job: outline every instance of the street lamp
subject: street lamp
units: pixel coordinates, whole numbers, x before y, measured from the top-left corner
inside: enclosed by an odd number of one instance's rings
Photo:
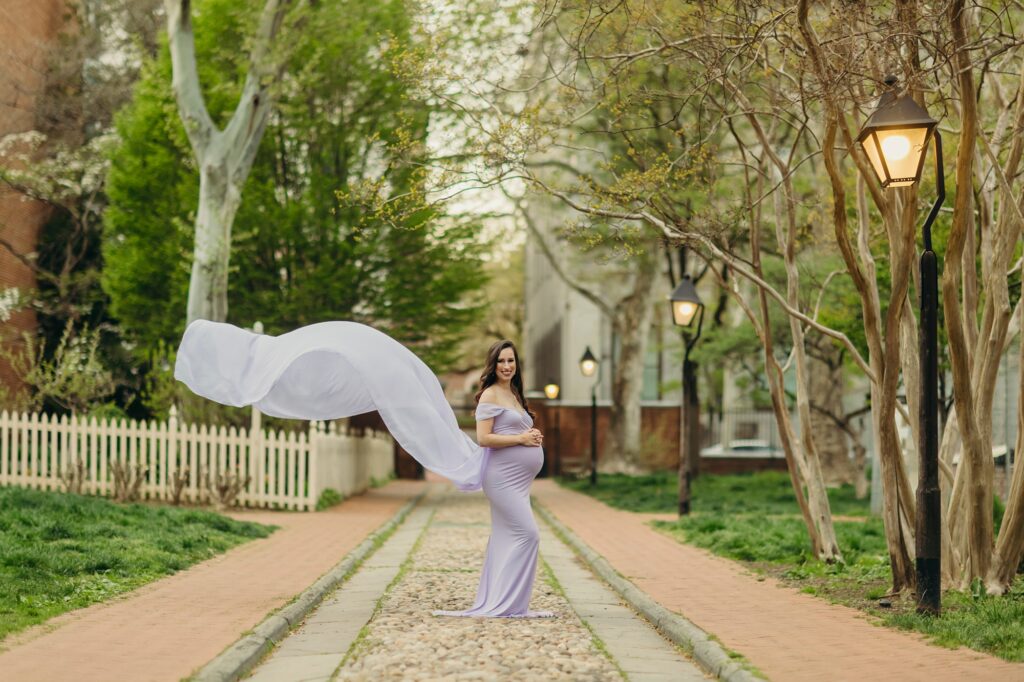
[[[919,478],[917,490],[916,555],[917,612],[938,615],[941,609],[941,495],[938,480],[937,260],[932,248],[931,227],[945,197],[945,189],[941,137],[935,120],[907,94],[898,95],[895,88],[897,80],[890,76],[885,79],[887,89],[857,138],[883,188],[912,186],[919,181],[929,140],[934,140],[937,197],[922,227],[924,249],[920,261],[921,296],[920,301],[920,362],[921,378],[920,401]]]
[[[586,378],[594,375],[598,367],[598,361],[587,345],[585,352],[580,361],[580,366],[581,372]]]
[[[680,425],[680,447],[678,511],[680,516],[687,515],[690,511],[690,483],[695,473],[695,466],[698,462],[699,452],[696,448],[699,410],[694,362],[690,361],[690,352],[701,335],[704,306],[689,275],[684,275],[677,287],[669,297],[674,323],[680,328],[684,345],[684,357],[682,367],[682,391]],[[687,331],[692,328],[695,317],[697,321],[696,333],[691,336]]]
[[[597,403],[596,392],[600,379],[600,364],[587,345],[584,353],[579,362],[581,374],[585,377],[591,377],[597,373],[597,379],[592,386],[591,397],[591,463],[590,482],[591,486],[596,486],[597,482]]]
[[[545,396],[550,400],[555,400],[559,396],[560,388],[558,384],[552,380],[545,385],[544,390]]]
[[[690,326],[698,312],[704,308],[702,302],[689,275],[683,275],[682,280],[669,297],[671,304],[674,323],[678,326],[685,328]]]

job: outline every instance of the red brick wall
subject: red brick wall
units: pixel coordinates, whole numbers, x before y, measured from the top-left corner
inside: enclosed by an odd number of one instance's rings
[[[533,400],[530,407],[538,414],[534,424],[545,433],[546,471],[554,473],[558,457],[569,468],[581,466],[588,469],[591,455],[590,425],[591,421],[590,408],[585,406],[560,406],[548,404],[541,400]],[[643,406],[642,411],[641,467],[651,470],[678,469],[680,410],[675,406]],[[786,470],[785,459],[717,458],[701,458],[701,472],[713,474],[739,473],[767,470]],[[609,439],[608,426],[611,411],[606,407],[599,407],[597,425],[598,463]]]
[[[559,457],[570,466],[575,461],[584,460],[589,463],[591,450],[591,412],[588,406],[565,406],[551,405],[541,400],[533,400],[530,407],[538,414],[534,424],[545,433],[545,450],[550,460],[548,470],[554,471],[554,459]],[[677,468],[678,463],[679,437],[679,407],[644,406],[641,412],[641,466],[653,470]],[[599,406],[597,424],[597,445],[599,461],[610,438],[608,431],[610,415],[610,408]]]
[[[35,128],[35,101],[44,84],[47,55],[59,32],[64,13],[64,0],[8,0],[0,5],[0,116],[0,138],[9,134],[29,131]],[[5,187],[0,187],[0,238],[24,255],[34,251],[38,232],[50,214],[45,205],[31,201]],[[0,245],[0,291],[14,287],[24,290],[35,287],[35,279],[31,270]],[[20,311],[6,321],[1,321],[3,338],[19,337],[22,331],[35,332],[36,320],[33,311]],[[0,385],[14,386],[18,383],[9,366],[0,359]]]

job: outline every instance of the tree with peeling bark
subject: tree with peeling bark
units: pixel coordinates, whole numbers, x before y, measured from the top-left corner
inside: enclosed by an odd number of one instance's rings
[[[611,444],[602,455],[602,468],[634,471],[638,467],[642,440],[640,399],[643,381],[643,369],[652,318],[659,303],[656,285],[662,276],[664,239],[658,230],[603,219],[591,220],[583,213],[566,220],[563,229],[537,226],[537,217],[561,213],[547,201],[556,194],[536,191],[544,187],[586,194],[590,176],[603,178],[599,183],[616,183],[616,174],[625,172],[624,191],[632,181],[658,182],[662,168],[655,168],[646,178],[626,160],[628,145],[625,138],[611,139],[603,150],[590,149],[571,160],[550,151],[577,148],[566,137],[598,134],[607,119],[605,112],[570,125],[551,108],[560,106],[558,81],[545,72],[548,66],[543,56],[550,49],[563,55],[565,46],[551,40],[553,36],[528,30],[537,7],[524,3],[490,3],[485,0],[452,10],[446,22],[439,21],[419,49],[411,50],[400,60],[411,85],[442,104],[459,134],[452,153],[430,160],[436,172],[430,202],[445,202],[470,189],[503,187],[530,232],[566,285],[592,303],[610,323],[617,344],[610,382],[611,406]],[[592,278],[582,277],[551,254],[556,240],[570,242],[588,254],[584,259],[591,264],[598,263]],[[487,48],[468,55],[465,25],[480,27],[476,36]],[[377,203],[374,210],[389,210],[386,200]],[[512,54],[495,65],[494,54]]]
[[[1020,562],[1024,543],[1020,510],[1024,494],[1019,466],[1007,501],[1008,515],[994,543],[992,524],[992,399],[999,363],[1011,334],[1019,334],[1019,296],[1014,304],[1009,286],[1021,234],[1020,165],[1024,100],[1020,46],[1009,38],[1022,8],[1005,5],[985,20],[961,2],[944,6],[902,1],[890,10],[799,2],[795,13],[770,3],[750,3],[718,12],[703,9],[702,21],[717,30],[693,31],[709,37],[700,46],[700,61],[707,65],[703,81],[724,89],[731,100],[709,108],[708,129],[724,120],[759,142],[758,156],[771,162],[759,165],[740,159],[762,181],[747,203],[748,207],[771,201],[790,234],[777,234],[776,242],[787,260],[792,227],[785,212],[795,204],[790,178],[799,176],[801,165],[814,174],[824,165],[828,193],[817,195],[831,204],[834,240],[860,298],[868,353],[866,360],[850,347],[871,384],[875,446],[881,460],[886,527],[895,591],[912,590],[914,501],[902,454],[895,421],[900,389],[907,395],[909,420],[916,435],[920,376],[915,357],[918,331],[910,300],[918,286],[914,264],[922,198],[916,188],[883,191],[875,184],[867,160],[854,144],[857,126],[876,97],[883,75],[895,69],[920,101],[928,90],[937,93],[948,124],[957,130],[956,188],[946,242],[942,291],[952,372],[955,415],[945,424],[942,450],[947,524],[944,528],[946,585],[961,586],[981,579],[993,593],[1006,590]],[[703,243],[709,258],[732,262],[738,254],[680,221],[656,212],[657,205],[632,203],[610,210],[639,220],[662,219],[666,230],[693,244]],[[805,152],[792,167],[779,162],[778,143],[760,134],[753,116],[785,121],[791,139],[807,130]],[[622,64],[654,54],[699,59],[686,43],[655,30],[656,46],[615,55]],[[736,273],[754,277],[762,295],[785,300],[788,312],[799,320],[801,313],[792,296],[765,287],[755,268],[738,267]],[[719,146],[719,159],[729,164],[740,150],[757,146],[736,141],[734,156]],[[888,262],[887,292],[879,289],[877,261]],[[987,117],[978,101],[992,103]],[[701,87],[706,103],[715,92]],[[757,225],[762,216],[753,213],[749,224]],[[851,230],[849,215],[855,216],[856,232]],[[961,465],[953,466],[959,450]]]
[[[204,319],[224,321],[227,315],[227,287],[232,225],[241,200],[242,189],[247,179],[269,119],[273,101],[273,88],[286,62],[274,50],[291,0],[266,0],[259,18],[250,53],[248,69],[236,108],[223,128],[217,126],[208,112],[199,80],[190,0],[165,0],[168,38],[173,69],[173,88],[182,121],[200,173],[199,200],[194,224],[195,238],[187,307],[187,320]]]
[[[931,111],[953,143],[952,203],[934,227],[943,269],[941,293],[952,385],[953,407],[941,430],[941,482],[944,498],[943,550],[946,586],[962,587],[981,580],[992,593],[1007,590],[1024,555],[1024,467],[1017,467],[998,536],[993,526],[992,403],[1000,360],[1020,334],[1020,241],[1024,212],[1021,161],[1024,154],[1024,46],[1014,36],[1024,14],[1020,2],[974,5],[901,0],[891,5],[757,0],[721,5],[665,2],[649,3],[548,2],[529,15],[531,30],[509,30],[520,70],[514,77],[465,78],[465,70],[450,78],[427,67],[429,87],[467,121],[468,137],[457,173],[483,186],[514,179],[578,212],[581,235],[598,239],[602,225],[626,236],[652,230],[668,243],[685,245],[716,273],[728,266],[730,278],[721,282],[748,316],[761,339],[767,380],[798,498],[815,552],[824,559],[838,559],[811,421],[806,335],[811,330],[837,346],[869,383],[873,446],[880,463],[885,527],[894,593],[914,590],[915,501],[906,463],[917,453],[903,450],[896,421],[900,413],[919,443],[921,375],[916,356],[919,332],[913,303],[920,291],[916,262],[922,207],[935,195],[930,169],[920,186],[882,190],[856,141],[857,131],[878,99],[886,75],[897,74],[902,89]],[[807,276],[802,261],[815,247],[837,253],[845,269],[838,280],[854,290],[863,331],[851,336],[822,322],[814,302],[801,296]],[[787,360],[774,351],[771,309],[784,310],[792,346]],[[796,433],[781,371],[789,365],[795,370]],[[777,287],[765,276],[764,260],[781,262],[786,281]],[[752,298],[738,280],[755,288]]]
[[[592,274],[597,275],[584,280],[575,273],[580,269],[567,267],[556,253],[551,243],[553,236],[540,227],[536,218],[537,205],[551,207],[540,197],[534,197],[534,206],[516,197],[517,212],[527,227],[530,237],[538,246],[555,273],[567,286],[593,304],[611,324],[612,331],[618,343],[618,353],[611,373],[610,444],[600,455],[599,460],[602,470],[634,472],[640,470],[641,424],[641,397],[644,363],[655,306],[656,283],[661,275],[661,261],[659,254],[663,247],[658,235],[649,230],[646,238],[633,238],[631,254],[619,257],[614,263],[606,261]]]
[[[761,175],[774,176],[785,189],[774,204],[775,240],[783,250],[787,276],[786,296],[780,298],[789,308],[800,309],[800,276],[795,262],[799,239],[797,195],[790,178],[803,138],[773,118],[766,130],[754,108],[729,79],[705,90],[703,103],[689,96],[687,83],[700,79],[702,64],[658,59],[658,52],[637,48],[646,41],[645,14],[611,13],[589,23],[583,13],[565,8],[548,23],[566,28],[553,33],[569,36],[567,65],[550,65],[551,78],[562,72],[584,71],[592,77],[585,84],[577,80],[568,96],[573,106],[561,120],[579,119],[577,138],[604,139],[605,150],[624,149],[617,163],[606,162],[598,167],[610,172],[576,172],[575,183],[556,185],[526,160],[518,171],[542,190],[558,198],[593,221],[625,225],[635,221],[637,232],[652,231],[662,240],[679,241],[681,234],[699,234],[709,242],[736,240],[736,232],[725,225],[726,217],[717,225],[698,226],[714,208],[716,175],[713,150],[729,142],[730,131],[723,126],[702,131],[702,106],[718,107],[726,98],[746,106],[746,121],[755,133],[755,140],[738,140],[742,146],[761,150]],[[772,348],[768,301],[758,312],[745,307],[762,339],[772,401],[793,478],[794,491],[802,509],[815,555],[826,561],[841,560],[812,430],[803,428],[799,439],[792,424],[779,365]],[[790,329],[794,339],[792,351],[797,369],[797,406],[804,424],[810,418],[806,355],[803,349],[803,321],[793,318]],[[756,233],[749,242],[741,237],[736,244],[754,243],[754,271],[759,269],[760,222],[756,222]],[[707,247],[695,240],[682,240],[707,257]],[[570,147],[577,158],[587,153],[583,144]],[[773,151],[779,143],[790,148],[785,158]],[[535,123],[535,127],[557,125],[558,118]],[[677,16],[683,27],[694,17]],[[739,297],[734,281],[726,288]],[[696,40],[681,39],[680,45],[695,44]]]
[[[864,301],[864,312],[879,369],[883,372],[881,413],[873,416],[882,436],[883,456],[894,448],[895,432],[888,420],[900,370],[909,401],[912,430],[919,432],[915,401],[921,381],[913,361],[918,327],[907,303],[913,279],[914,239],[920,219],[916,189],[882,190],[872,183],[867,161],[852,143],[853,129],[846,113],[864,99],[865,79],[849,79],[849,67],[840,57],[879,52],[863,48],[879,41],[891,48],[888,62],[870,64],[876,83],[883,69],[902,72],[912,94],[923,104],[926,85],[943,98],[946,124],[957,127],[955,183],[956,187],[943,262],[941,293],[953,382],[954,414],[944,425],[941,450],[942,486],[948,503],[944,512],[943,559],[945,585],[963,587],[976,580],[984,580],[990,592],[1006,591],[1024,553],[1024,533],[1018,517],[1003,525],[993,554],[992,402],[999,364],[1011,337],[1011,322],[1019,316],[1020,298],[1012,309],[1009,282],[1022,226],[1018,169],[1024,140],[1020,133],[1024,120],[1024,78],[1018,47],[1006,39],[1003,30],[1021,19],[1021,7],[1005,5],[983,22],[975,11],[956,1],[944,9],[929,3],[897,2],[891,28],[870,15],[850,16],[848,23],[833,29],[827,51],[816,32],[810,3],[800,2],[798,15],[802,39],[807,47],[825,111],[824,149],[833,194],[837,240]],[[875,212],[882,217],[893,257],[893,292],[886,318],[885,346],[878,343],[880,333],[871,330],[879,308],[872,275],[873,257],[860,245],[859,262],[846,241],[846,179],[834,151],[841,139],[860,174],[855,205],[864,231]],[[1024,489],[1012,488],[1006,507],[1019,510]],[[898,502],[912,510],[906,483],[900,481]],[[894,587],[911,587],[912,577],[899,579],[894,565]],[[976,86],[976,75],[989,86],[986,94]],[[983,117],[979,99],[992,105]],[[1016,96],[1007,98],[1007,90],[1016,88]],[[963,454],[954,472],[957,451]]]

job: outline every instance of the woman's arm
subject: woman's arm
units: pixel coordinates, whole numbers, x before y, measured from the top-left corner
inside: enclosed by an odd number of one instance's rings
[[[526,444],[526,439],[530,432],[528,431],[520,434],[510,435],[493,434],[493,428],[494,418],[490,419],[482,420],[476,422],[477,436],[477,441],[480,446],[496,449]]]
[[[495,449],[505,448],[515,446],[539,446],[542,442],[542,435],[538,429],[530,429],[522,433],[513,435],[501,435],[493,433],[493,426],[495,417],[480,419],[481,414],[478,406],[477,434],[477,441],[480,446]],[[488,403],[498,407],[493,387],[488,387],[480,396],[480,403]]]

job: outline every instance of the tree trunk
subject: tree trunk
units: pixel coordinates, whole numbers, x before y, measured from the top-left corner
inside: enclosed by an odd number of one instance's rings
[[[855,496],[859,501],[867,498],[870,487],[870,482],[867,476],[867,450],[859,438],[853,439],[855,476],[854,481]]]
[[[956,187],[952,222],[948,240],[941,286],[953,381],[953,393],[963,441],[963,452],[960,465],[966,477],[967,531],[968,556],[964,558],[968,571],[962,576],[962,584],[967,585],[975,578],[987,578],[991,564],[993,541],[992,506],[992,466],[990,435],[977,417],[978,398],[973,391],[970,350],[976,337],[973,307],[962,308],[959,296],[962,282],[965,296],[969,293],[968,283],[973,280],[974,258],[972,253],[968,265],[973,274],[964,273],[964,260],[969,236],[974,231],[973,169],[978,128],[978,116],[971,58],[967,51],[966,14],[964,4],[961,0],[951,3],[948,10],[953,36],[953,63],[956,68],[962,121],[956,163],[956,177],[961,179]]]
[[[637,261],[632,290],[616,307],[613,324],[619,343],[619,353],[614,366],[615,371],[612,380],[612,398],[610,430],[612,451],[605,450],[605,470],[637,471],[640,461],[641,427],[641,397],[644,365],[653,309],[651,300],[658,271],[654,250],[652,246]]]
[[[866,197],[870,193],[884,220],[892,221],[893,209],[891,202],[873,181],[874,175],[866,158],[857,152],[839,97],[827,90],[824,97],[827,115],[822,145],[824,163],[832,188],[833,222],[836,241],[860,297],[873,378],[871,387],[875,450],[881,463],[883,488],[885,530],[893,577],[893,590],[899,592],[914,586],[915,570],[912,554],[913,539],[911,523],[913,504],[903,465],[895,422],[895,399],[898,371],[898,317],[894,317],[906,297],[907,269],[892,278],[894,290],[886,320],[883,327],[875,263],[870,247],[870,221]],[[857,210],[859,219],[856,253],[851,242],[848,229],[845,180],[834,153],[840,131],[860,173],[857,183]],[[811,26],[809,15],[810,0],[798,0],[797,15],[801,34],[816,73],[822,84],[832,81],[828,60]],[[895,257],[901,250],[900,245],[889,243]],[[913,237],[911,233],[909,250],[913,251]]]
[[[798,459],[803,465],[800,473],[807,490],[808,505],[820,539],[819,558],[829,563],[842,560],[835,532],[828,498],[819,458],[810,407],[808,365],[803,324],[793,316],[788,316],[795,358],[797,408],[801,427],[799,436],[803,455]],[[778,241],[783,247],[784,261],[787,278],[787,301],[795,309],[799,309],[799,270],[796,263],[796,245],[798,233],[795,211],[796,199],[788,167],[769,149],[768,154],[774,161],[778,172],[782,177],[783,192],[781,197],[776,195],[776,232]]]
[[[829,486],[855,483],[857,473],[850,455],[849,439],[846,433],[834,421],[842,418],[845,411],[842,404],[844,377],[840,351],[827,338],[817,352],[824,360],[814,355],[809,355],[808,366],[810,400],[815,409],[811,413],[811,425],[818,448],[824,482]]]
[[[188,321],[200,319],[224,321],[227,315],[227,294],[228,270],[231,247],[231,226],[240,201],[240,189],[232,186],[223,160],[216,162],[210,160],[201,168],[199,205],[195,225],[195,240],[188,299]]]
[[[1014,467],[1011,488],[990,571],[986,579],[986,587],[989,594],[1004,594],[1011,586],[1024,556],[1024,464],[1021,460],[1021,454],[1024,447],[1024,401],[1018,400],[1017,435],[1014,450]],[[1024,335],[1022,335],[1019,348],[1019,377],[1018,396],[1024,396]]]
[[[227,315],[227,288],[232,224],[240,202],[241,190],[246,181],[265,129],[272,103],[271,86],[280,76],[284,61],[280,55],[273,55],[271,48],[280,29],[290,0],[266,0],[260,17],[250,53],[248,70],[238,104],[224,129],[220,130],[215,126],[207,110],[199,82],[189,0],[164,0],[173,73],[172,84],[180,116],[200,171],[200,195],[195,224],[194,250],[187,306],[187,323],[197,319],[224,321]]]
[[[894,414],[887,415],[880,410],[873,410],[875,445],[881,467],[883,498],[883,516],[893,578],[893,592],[900,592],[913,588],[916,578],[915,570],[914,539],[911,530],[914,526],[913,509],[907,509],[905,502],[909,500],[909,492],[906,496],[901,493],[904,486],[900,484],[900,479],[905,477],[899,440]],[[882,399],[877,394],[881,392],[881,387],[872,387],[872,402]]]

